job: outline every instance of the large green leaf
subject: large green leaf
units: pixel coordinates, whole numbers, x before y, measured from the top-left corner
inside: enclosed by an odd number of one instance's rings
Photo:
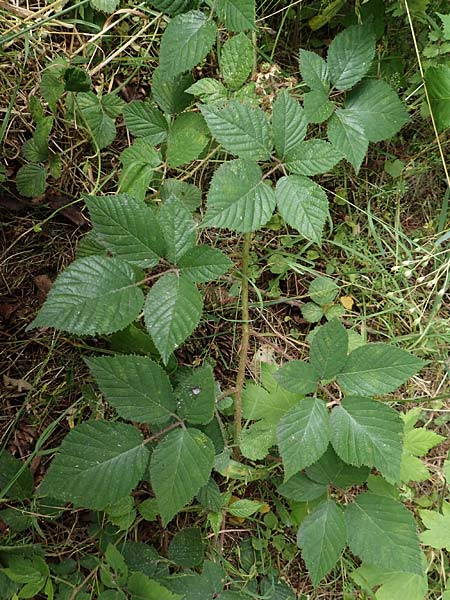
[[[135,100],[126,105],[123,111],[123,115],[126,127],[132,135],[139,137],[144,137],[151,143],[156,145],[162,142],[166,139],[168,130],[168,124],[163,115],[156,106],[149,102]]]
[[[114,407],[122,418],[133,421],[155,425],[162,425],[168,422],[176,409],[176,401],[167,375],[163,369],[149,358],[143,356],[129,355],[118,355],[114,356],[92,357],[85,360],[97,384],[109,403]]]
[[[122,168],[119,179],[119,192],[126,193],[140,200],[144,200],[145,196],[153,177],[153,171],[161,162],[161,155],[146,138],[139,138],[132,145],[121,152],[120,159],[122,164]]]
[[[208,481],[214,460],[214,448],[210,439],[203,433],[196,429],[179,429],[168,433],[152,453],[150,468],[151,483],[158,503],[164,526],[190,501],[204,484]]]
[[[330,445],[325,453],[321,456],[319,460],[305,470],[306,475],[312,480],[323,485],[333,485],[339,488],[347,488],[354,485],[360,485],[367,481],[370,471],[368,467],[356,467],[348,464],[341,460]]]
[[[320,92],[327,96],[330,87],[328,66],[325,60],[320,57],[317,53],[301,49],[299,53],[299,66],[301,75],[303,80],[309,87],[312,90]]]
[[[206,147],[210,138],[208,128],[202,115],[198,113],[189,112],[184,113],[177,117],[170,129],[168,137],[167,156],[168,166],[177,167],[190,162],[198,158]]]
[[[132,263],[147,268],[154,266],[159,263],[159,255],[163,254],[165,249],[161,231],[154,211],[142,201],[128,195],[123,194],[111,196],[87,196],[85,200],[95,229],[96,237],[112,254]]]
[[[305,114],[298,101],[293,98],[286,89],[282,91],[273,104],[272,122],[274,142],[276,150],[280,158],[283,158],[301,142],[302,142],[306,134],[308,122]]]
[[[318,460],[326,451],[330,439],[329,418],[328,411],[324,402],[319,399],[307,398],[302,400],[280,420],[277,431],[278,444],[284,467],[286,481],[296,473]]]
[[[224,23],[229,30],[239,33],[243,31],[255,29],[255,0],[217,0],[216,7],[219,17]]]
[[[196,230],[197,226],[190,213],[178,198],[172,196],[165,201],[160,210],[158,217],[159,222],[166,244],[166,255],[169,261],[176,263],[183,254],[195,245],[196,237]]]
[[[369,396],[389,393],[404,383],[424,366],[425,362],[402,349],[385,343],[372,343],[356,348],[349,356],[341,372],[337,377],[338,383],[344,387],[349,394]]]
[[[143,274],[126,262],[118,258],[110,258],[99,256],[92,256],[77,260],[58,276],[37,316],[28,328],[51,327],[71,333],[81,335],[109,334],[122,329],[137,318],[144,301],[143,293],[137,285],[138,281],[143,278]]]
[[[331,499],[323,502],[310,513],[303,521],[298,531],[297,542],[302,551],[302,556],[308,569],[313,585],[316,586],[323,577],[334,567],[346,544],[346,524],[342,509]]]
[[[252,43],[248,37],[242,32],[226,41],[222,48],[220,59],[220,72],[228,88],[234,90],[239,88],[245,83],[251,72],[253,67],[253,63],[254,51]]]
[[[240,232],[248,232],[257,230],[270,220],[276,203],[274,190],[262,180],[262,171],[256,162],[242,159],[236,159],[222,164],[214,174],[207,198],[207,210],[202,226],[225,228]]]
[[[331,80],[335,87],[340,90],[349,90],[362,79],[369,69],[375,54],[375,38],[369,28],[365,26],[356,25],[348,28],[337,35],[333,40],[329,47],[327,60],[330,73]]]
[[[259,107],[254,107],[247,103],[243,103],[238,100],[231,100],[227,103],[222,105],[204,105],[200,107],[203,115],[212,134],[223,147],[231,153],[242,158],[265,161],[269,159],[272,151],[272,143],[269,124],[266,114]]]
[[[345,109],[338,109],[328,122],[327,134],[330,141],[333,145],[352,165],[357,173],[367,152],[369,141],[366,136],[363,125],[355,112],[349,112]]]
[[[400,417],[397,412],[385,404],[363,397],[350,396],[344,399],[340,405],[333,408],[330,420],[332,445],[341,459],[348,463],[358,466],[366,465],[370,467],[376,467],[388,481],[395,483],[400,481],[400,467],[402,451],[402,443],[403,425]]]
[[[313,139],[300,143],[288,153],[285,161],[287,170],[297,175],[312,176],[325,173],[331,171],[336,164],[342,159],[342,154],[329,143],[323,140],[317,139]]]
[[[372,588],[378,587],[374,597],[377,600],[396,600],[402,598],[410,600],[425,600],[428,589],[428,579],[425,572],[421,575],[401,572],[395,568],[384,569],[380,569],[371,565],[364,564],[350,574],[352,579],[359,585],[366,588],[368,586]]]
[[[174,17],[167,26],[162,37],[160,47],[160,68],[169,76],[174,77],[193,68],[205,58],[215,42],[217,30],[215,23],[199,10],[194,10]]]
[[[311,364],[318,374],[320,379],[330,379],[340,372],[347,359],[348,339],[347,331],[337,319],[332,319],[326,324],[318,328],[316,331],[311,344],[310,359]]]
[[[231,260],[222,252],[216,248],[205,245],[197,245],[186,252],[178,261],[178,266],[182,275],[186,278],[193,282],[201,282],[214,281],[231,268],[233,264]]]
[[[32,496],[33,492],[33,477],[29,468],[25,466],[23,462],[15,457],[5,450],[0,450],[0,493],[6,488],[9,488],[5,495],[7,499],[16,500],[23,500]]]
[[[413,515],[399,502],[386,496],[375,495],[370,492],[358,495],[355,501],[346,507],[345,516],[347,527],[348,544],[351,551],[370,564],[383,568],[391,569],[395,566],[395,570],[422,575],[422,558],[416,529],[416,525]]]
[[[134,427],[123,423],[91,420],[85,422],[71,430],[62,443],[58,454],[51,464],[40,487],[40,491],[45,495],[64,501],[72,502],[76,506],[100,510],[129,494],[139,482],[147,468],[149,453],[143,444],[143,435]]]
[[[146,298],[144,309],[145,324],[165,364],[167,364],[171,353],[192,333],[199,322],[203,305],[201,296],[194,284],[183,277],[173,273],[167,273],[154,284]]]
[[[293,393],[300,394],[308,394],[316,391],[319,379],[319,374],[312,364],[297,360],[291,360],[283,365],[275,374],[274,377],[282,387]]]
[[[178,75],[174,77],[169,76],[161,67],[157,67],[153,73],[152,82],[152,94],[153,98],[163,111],[170,114],[177,114],[191,104],[193,100],[192,96],[185,91],[193,84],[194,80],[190,73]]]
[[[287,224],[293,227],[298,231],[306,238],[317,243],[321,243],[323,228],[328,215],[328,202],[327,197],[323,189],[316,183],[306,177],[295,175],[282,177],[278,180],[276,188],[276,198],[278,210],[280,214]]]
[[[428,68],[425,74],[425,80],[430,102],[430,107],[437,127],[441,132],[450,126],[450,68],[447,64]]]
[[[205,425],[211,422],[214,416],[215,402],[215,382],[212,367],[205,363],[202,367],[182,371],[178,377],[176,390],[177,400],[177,412],[180,417],[192,424],[201,424]]]
[[[347,116],[358,119],[364,128],[365,134],[369,141],[376,142],[390,138],[398,132],[401,128],[409,119],[407,111],[404,105],[395,92],[386,82],[379,80],[371,80],[363,83],[356,88],[348,97],[345,106]]]

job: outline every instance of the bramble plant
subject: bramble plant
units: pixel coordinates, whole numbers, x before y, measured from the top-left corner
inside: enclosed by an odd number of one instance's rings
[[[382,342],[349,346],[349,332],[333,314],[327,314],[338,290],[331,280],[319,279],[309,288],[316,322],[325,314],[329,320],[312,337],[309,362],[292,360],[279,367],[262,363],[260,383],[244,381],[249,335],[249,261],[253,235],[270,221],[274,213],[309,241],[320,245],[329,213],[326,191],[312,178],[330,171],[344,158],[358,172],[370,143],[392,138],[409,118],[396,92],[384,81],[368,76],[375,53],[375,38],[368,25],[353,25],[331,41],[326,61],[315,53],[300,49],[299,58],[303,103],[288,86],[261,99],[251,78],[256,71],[255,2],[217,0],[206,13],[190,0],[158,0],[151,3],[172,17],[162,35],[158,68],[153,75],[152,100],[128,103],[65,86],[99,150],[115,138],[114,120],[121,113],[134,142],[122,152],[117,195],[89,195],[85,198],[93,228],[80,245],[77,259],[58,277],[31,328],[50,327],[79,336],[110,336],[119,353],[85,358],[91,374],[118,419],[89,420],[74,427],[62,443],[39,488],[38,495],[107,513],[124,531],[137,515],[131,494],[141,481],[150,481],[154,495],[137,508],[166,525],[196,497],[207,512],[212,529],[217,535],[225,513],[246,517],[260,510],[261,502],[243,499],[240,504],[221,494],[212,476],[215,471],[234,479],[270,479],[279,458],[285,475],[276,492],[287,501],[311,501],[311,509],[298,528],[298,544],[314,586],[334,568],[346,546],[364,562],[358,577],[380,581],[394,572],[401,583],[426,590],[426,577],[414,517],[390,491],[402,482],[403,461],[419,456],[403,451],[404,424],[398,412],[382,399],[423,368],[424,362],[402,349]],[[217,280],[234,266],[222,251],[197,241],[201,229],[218,228],[243,234],[240,265],[242,318],[242,340],[234,394],[233,437],[218,419],[217,400],[221,395],[210,364],[190,368],[178,366],[174,353],[202,322],[203,284]],[[105,587],[125,589],[137,597],[165,592],[157,576],[131,575],[121,554],[111,545],[106,552]],[[206,211],[200,222],[194,212],[201,206],[201,190],[183,180],[164,177],[168,168],[174,170],[198,158],[221,156],[206,196]],[[194,80],[190,72],[212,52],[216,52],[220,77]],[[158,203],[148,200],[147,192],[156,175],[160,181]],[[180,546],[197,547],[196,534],[188,533]],[[220,598],[240,597],[224,591]],[[167,598],[183,597],[166,590]],[[204,572],[215,567],[205,563]]]

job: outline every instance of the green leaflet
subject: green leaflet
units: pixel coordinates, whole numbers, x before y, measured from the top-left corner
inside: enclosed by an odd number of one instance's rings
[[[299,52],[299,66],[301,75],[303,80],[309,87],[313,91],[321,92],[328,97],[329,88],[330,86],[329,79],[329,73],[328,66],[325,60],[320,57],[317,53],[308,51],[301,49]]]
[[[18,171],[16,175],[16,183],[17,191],[23,196],[32,198],[40,196],[44,194],[46,187],[47,170],[41,165],[31,163],[23,165]]]
[[[177,263],[181,273],[185,278],[194,283],[206,282],[216,280],[231,268],[233,264],[229,258],[219,250],[205,245],[197,245],[184,253],[180,258]]]
[[[437,549],[445,549],[450,552],[450,504],[444,501],[442,504],[442,514],[439,512],[431,510],[420,510],[419,513],[424,525],[427,529],[420,534],[420,542]]]
[[[440,132],[450,127],[450,67],[446,65],[441,65],[434,67],[429,67],[425,74],[425,81],[429,96],[431,108],[435,121],[437,127]]]
[[[253,67],[253,57],[254,53],[253,46],[250,40],[243,32],[226,41],[222,49],[220,57],[220,71],[225,83],[229,89],[234,90],[239,88],[245,83],[251,72]]]
[[[205,547],[202,538],[202,534],[200,529],[195,527],[189,527],[177,532],[172,539],[168,551],[168,556],[170,560],[180,566],[187,567],[193,567],[200,566],[203,562]]]
[[[119,4],[120,0],[89,0],[92,7],[99,11],[104,12],[109,14],[114,12]]]
[[[298,231],[306,238],[317,243],[321,243],[323,228],[328,215],[328,201],[325,193],[319,185],[306,177],[295,175],[283,177],[278,180],[276,187],[276,198],[278,210],[284,221]]]
[[[367,152],[369,141],[366,136],[363,125],[355,112],[348,113],[345,109],[337,109],[335,113],[328,122],[327,132],[328,138],[335,148],[338,151],[351,163],[357,173]]]
[[[360,567],[351,573],[351,578],[358,584],[364,587],[370,586],[372,588],[378,587],[375,596],[375,600],[391,600],[399,598],[408,598],[408,600],[425,600],[428,589],[428,583],[426,574],[418,575],[419,574],[399,572],[393,569],[382,569],[369,565],[364,564]]]
[[[349,27],[337,35],[333,40],[329,48],[327,61],[331,80],[335,87],[340,90],[349,90],[362,79],[369,69],[375,54],[375,38],[368,27],[358,25]]]
[[[288,481],[282,484],[277,488],[277,492],[286,498],[298,502],[305,502],[317,499],[326,493],[327,489],[327,486],[312,480],[302,473],[297,473],[291,477]]]
[[[214,448],[210,439],[198,429],[178,429],[167,434],[152,453],[150,465],[150,474],[152,486],[157,499],[164,526],[191,500],[204,484],[208,481],[214,460]]]
[[[162,113],[152,103],[136,100],[127,104],[123,110],[123,115],[126,126],[132,135],[139,137],[145,137],[150,143],[155,145],[161,143],[166,139],[168,130],[168,124]]]
[[[142,434],[134,426],[98,420],[85,422],[71,430],[62,442],[59,453],[54,459],[49,468],[40,487],[41,493],[64,501],[72,502],[75,506],[101,510],[130,493],[141,479],[147,467],[149,452],[144,446]]]
[[[299,360],[291,360],[285,364],[274,374],[274,378],[278,381],[281,386],[291,392],[297,394],[305,394],[312,393],[316,391],[319,379],[319,375],[313,365]]]
[[[290,172],[298,175],[311,176],[325,173],[331,171],[336,164],[342,159],[342,154],[333,147],[332,145],[325,141],[317,139],[313,139],[298,144],[286,155],[286,167]]]
[[[255,0],[217,0],[216,7],[219,17],[223,21],[227,28],[234,32],[238,33],[243,31],[255,29]]]
[[[114,119],[120,113],[123,102],[115,96],[108,100],[108,95],[100,98],[92,92],[81,92],[77,94],[77,105],[81,113],[83,119],[92,137],[95,146],[102,149],[111,144],[116,135],[116,129]]]
[[[195,0],[151,0],[151,4],[156,8],[170,15],[173,15],[186,12],[195,6],[196,4]]]
[[[304,108],[305,114],[309,122],[314,123],[321,123],[327,120],[332,115],[336,105],[328,99],[328,94],[321,90],[313,90],[304,94]]]
[[[304,520],[299,528],[297,540],[310,575],[313,585],[317,585],[322,578],[334,567],[346,544],[346,525],[342,509],[333,500],[327,500],[314,509]]]
[[[176,401],[167,375],[163,369],[149,358],[143,356],[125,355],[94,357],[85,360],[96,382],[111,406],[115,408],[120,416],[127,420],[155,425],[164,425],[169,421],[176,409]]]
[[[162,37],[160,47],[160,69],[168,76],[174,77],[193,68],[206,57],[215,41],[217,29],[215,23],[199,10],[193,10],[174,17],[167,26]]]
[[[329,418],[328,411],[324,402],[318,399],[307,398],[302,400],[280,420],[277,431],[278,444],[284,467],[286,481],[299,471],[312,464],[322,456],[327,449],[330,437]]]
[[[80,335],[108,334],[122,329],[135,320],[142,308],[144,296],[137,283],[144,275],[120,258],[109,258],[98,256],[89,256],[75,261],[58,276],[52,287],[42,308],[28,328],[50,327]]]
[[[201,190],[195,185],[174,179],[169,178],[165,180],[161,186],[160,191],[161,198],[164,202],[171,196],[177,197],[185,207],[188,210],[192,212],[200,206],[201,202]]]
[[[192,103],[193,98],[185,91],[193,84],[194,80],[190,73],[171,76],[159,66],[154,70],[152,80],[152,95],[154,100],[164,112],[171,114],[176,114],[182,111]]]
[[[207,198],[207,211],[202,226],[206,226],[225,228],[240,232],[246,232],[255,231],[269,221],[275,208],[276,201],[273,189],[262,180],[262,171],[255,161],[237,159],[222,164],[216,171],[213,176]]]
[[[168,260],[176,264],[183,255],[195,245],[197,226],[190,213],[181,202],[174,196],[170,196],[164,203],[159,212],[158,221],[165,240],[166,250],[165,254]]]
[[[210,139],[208,129],[204,119],[199,113],[182,113],[175,121],[171,127],[168,135],[167,160],[169,166],[175,167],[179,167],[196,159],[200,156],[206,147]]]
[[[306,134],[308,123],[304,111],[297,100],[290,95],[287,90],[282,90],[273,104],[272,120],[273,134],[275,147],[279,157],[283,158],[291,152],[296,146],[302,142]]]
[[[211,422],[214,416],[215,402],[215,382],[212,367],[205,363],[202,367],[182,371],[178,377],[176,391],[177,399],[177,414],[183,419],[192,424],[201,424],[205,425]]]
[[[327,380],[332,378],[340,372],[347,359],[348,335],[346,330],[337,319],[332,319],[327,324],[322,326],[317,330],[311,343],[310,360],[312,366],[317,373],[319,378]]]
[[[9,488],[7,492],[4,494],[6,498],[13,500],[23,500],[32,496],[34,486],[32,473],[24,464],[21,460],[17,459],[5,450],[0,450],[0,492],[4,492],[5,488]]]
[[[227,97],[227,91],[224,85],[219,81],[209,78],[202,78],[189,87],[186,91],[188,93],[199,97],[204,104],[209,104],[211,103],[225,101]]]
[[[119,192],[129,194],[139,200],[144,200],[148,189],[152,180],[154,169],[160,165],[161,161],[161,155],[146,138],[138,138],[131,146],[122,151],[120,158],[122,164],[122,168],[119,179]]]
[[[130,577],[127,583],[128,592],[131,592],[133,600],[157,600],[182,600],[182,596],[173,593],[155,580],[148,577],[143,572],[133,572]]]
[[[167,273],[154,284],[147,296],[144,307],[145,324],[165,364],[167,364],[171,354],[194,330],[200,320],[203,304],[202,297],[195,286],[186,279],[173,273]]]
[[[332,485],[343,489],[355,485],[360,485],[367,481],[370,471],[369,467],[355,467],[341,460],[330,445],[325,453],[321,456],[319,460],[309,467],[304,470],[309,479],[322,485]]]
[[[259,107],[253,107],[247,103],[243,103],[237,100],[232,100],[222,105],[204,105],[200,107],[202,113],[212,134],[221,145],[231,153],[241,158],[264,161],[269,159],[272,151],[272,143],[270,129],[266,114]]]
[[[243,456],[253,461],[262,460],[266,457],[269,452],[269,449],[276,444],[276,430],[273,425],[263,420],[257,422],[242,430],[240,438],[239,446]]]

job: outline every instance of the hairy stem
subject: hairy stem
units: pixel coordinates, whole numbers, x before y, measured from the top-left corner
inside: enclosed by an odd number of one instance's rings
[[[238,460],[240,455],[239,448],[239,441],[241,432],[242,410],[242,391],[244,383],[246,363],[248,351],[250,330],[249,323],[249,300],[248,296],[249,288],[249,267],[250,257],[251,233],[244,234],[242,252],[242,269],[241,274],[242,278],[241,295],[241,308],[242,330],[239,361],[236,382],[234,417],[234,459]]]

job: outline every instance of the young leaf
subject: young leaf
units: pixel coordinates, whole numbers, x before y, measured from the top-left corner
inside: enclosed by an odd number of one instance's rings
[[[427,529],[420,534],[421,542],[436,549],[445,549],[450,552],[450,504],[444,501],[442,505],[442,514],[436,511],[430,510],[420,510],[419,513],[424,525]]]
[[[176,114],[182,111],[191,104],[193,99],[186,91],[192,85],[194,80],[191,74],[178,75],[174,77],[170,76],[158,66],[153,73],[152,82],[152,95],[154,100],[164,112],[171,114]]]
[[[288,153],[285,160],[288,171],[298,175],[313,176],[331,171],[336,164],[342,159],[341,153],[335,149],[332,145],[325,141],[318,139],[313,139],[300,143]]]
[[[32,198],[40,196],[44,194],[46,187],[47,170],[43,166],[35,164],[24,164],[18,171],[16,175],[16,186],[19,193],[23,196]]]
[[[134,141],[133,145],[122,151],[120,158],[122,165],[122,169],[119,180],[119,192],[129,194],[139,200],[144,200],[145,196],[153,177],[154,169],[160,165],[161,161],[161,155],[146,138],[141,138]]]
[[[185,278],[194,283],[213,281],[217,279],[231,268],[233,265],[232,261],[218,249],[205,245],[197,245],[184,253],[177,263],[181,273]]]
[[[52,462],[40,487],[41,493],[63,501],[72,502],[75,506],[99,510],[104,509],[108,504],[112,504],[130,493],[141,479],[147,467],[149,453],[143,444],[143,436],[135,427],[122,423],[93,420],[84,422],[72,429],[62,442],[59,453]]]
[[[317,53],[308,51],[301,49],[299,52],[299,66],[301,75],[303,80],[309,87],[313,91],[321,92],[328,97],[329,87],[330,89],[328,65],[325,60],[320,57]]]
[[[164,526],[188,503],[192,500],[201,487],[208,481],[214,460],[214,448],[210,439],[198,429],[178,429],[167,434],[152,453],[150,468],[150,474],[152,486],[157,499]]]
[[[311,364],[317,373],[319,378],[327,380],[336,376],[341,370],[347,359],[348,337],[347,331],[337,319],[332,319],[326,324],[317,329],[311,344],[310,359]]]
[[[341,372],[337,377],[338,383],[344,387],[349,394],[368,396],[385,394],[394,390],[405,382],[425,365],[424,361],[415,357],[405,350],[383,343],[370,343],[355,349],[349,356]]]
[[[202,78],[189,87],[186,91],[188,93],[197,96],[205,104],[209,104],[226,100],[227,96],[227,91],[225,87],[221,82],[211,78]]]
[[[272,122],[274,141],[276,150],[279,157],[283,158],[290,152],[300,143],[302,142],[306,134],[308,122],[305,114],[299,103],[287,91],[283,89],[273,104]]]
[[[259,460],[263,460],[269,452],[269,449],[276,444],[276,430],[274,426],[262,420],[257,422],[242,430],[240,438],[239,445],[242,455],[249,459],[254,461]]]
[[[124,107],[123,114],[125,125],[131,134],[137,137],[145,137],[152,144],[156,145],[162,142],[166,139],[168,130],[168,124],[163,114],[159,111],[157,107],[148,102],[136,100],[131,102]]]
[[[327,450],[318,461],[306,469],[305,472],[308,478],[322,485],[332,485],[342,489],[350,487],[354,485],[360,485],[367,481],[370,471],[368,467],[355,467],[344,462],[340,459],[330,445]]]
[[[348,97],[345,106],[346,112],[348,116],[359,120],[363,127],[366,135],[369,141],[374,142],[389,139],[399,131],[404,124],[408,122],[409,118],[405,107],[395,92],[386,82],[378,80],[369,80],[357,87]]]
[[[431,109],[438,130],[442,131],[450,127],[450,67],[446,65],[433,66],[428,68],[425,74],[425,81],[430,101]]]
[[[86,196],[85,200],[95,229],[96,237],[114,255],[134,264],[147,268],[154,266],[159,263],[159,256],[164,253],[165,247],[161,240],[161,231],[154,211],[141,200],[125,194],[121,194],[113,196]]]
[[[33,477],[29,468],[25,466],[23,462],[13,456],[5,450],[0,450],[0,493],[7,487],[9,488],[5,495],[9,500],[24,500],[32,496],[33,492]]]
[[[327,490],[327,486],[321,483],[318,483],[310,479],[302,473],[297,473],[291,477],[288,481],[282,484],[277,488],[277,492],[286,498],[298,502],[307,502],[318,498],[325,494]]]
[[[300,394],[308,394],[316,391],[319,379],[319,374],[312,364],[297,360],[291,360],[282,366],[274,375],[274,377],[282,387],[293,393]]]
[[[221,145],[231,153],[241,158],[264,161],[270,158],[272,147],[269,124],[265,113],[258,107],[253,107],[247,103],[243,103],[237,100],[231,100],[222,106],[212,105],[205,105],[200,107],[203,115],[212,134]]]
[[[328,138],[335,148],[338,151],[351,163],[357,174],[367,152],[369,141],[366,136],[363,126],[356,113],[349,113],[344,109],[337,109],[335,113],[328,122],[327,131]]]
[[[193,68],[205,58],[215,42],[217,30],[215,23],[199,10],[193,10],[183,14],[175,16],[168,24],[161,39],[160,50],[160,68],[169,76],[174,77]]]
[[[369,69],[375,54],[375,37],[366,26],[355,25],[344,30],[335,37],[329,47],[327,60],[330,73],[331,80],[335,87],[340,90],[349,90],[362,79]]]
[[[318,460],[327,449],[330,438],[329,420],[328,411],[324,402],[318,399],[308,398],[302,400],[280,420],[277,432],[278,444],[284,467],[286,481],[296,473]]]
[[[42,117],[38,123],[32,138],[24,143],[22,147],[22,155],[30,162],[39,163],[47,160],[49,153],[48,143],[50,134],[53,126],[53,117]]]
[[[113,120],[103,109],[100,98],[96,96],[93,92],[81,92],[77,94],[77,103],[83,119],[92,137],[94,143],[100,150],[112,143],[116,135],[116,128]]]
[[[357,555],[364,561],[381,568],[392,569],[393,564],[398,571],[423,575],[422,559],[414,516],[399,502],[385,496],[380,496],[370,493],[359,494],[354,501],[346,507],[345,516],[347,527],[348,544],[351,551]]]
[[[304,110],[306,117],[310,123],[318,124],[324,122],[332,115],[336,105],[328,99],[328,95],[322,90],[313,90],[305,94],[303,98],[304,104]]]
[[[109,334],[122,329],[137,318],[144,301],[143,291],[136,284],[144,275],[120,258],[110,258],[99,256],[92,256],[76,260],[58,276],[51,289],[44,304],[28,329],[39,327],[51,327],[71,333],[81,335]]]
[[[325,193],[319,185],[306,177],[294,175],[292,176],[285,176],[278,180],[276,187],[276,198],[278,210],[281,216],[287,224],[293,227],[298,231],[306,238],[317,243],[321,243],[323,228],[328,215],[328,201]]]
[[[215,382],[212,367],[205,363],[202,367],[181,372],[178,378],[176,390],[177,402],[177,414],[184,420],[192,424],[200,424],[205,425],[212,421],[214,416],[215,402]]]
[[[158,219],[166,244],[166,255],[169,261],[176,264],[181,256],[195,245],[196,237],[196,224],[192,218],[191,214],[175,196],[171,196],[164,203],[159,212]]]
[[[161,198],[164,202],[171,196],[177,197],[185,207],[188,210],[192,212],[201,205],[201,190],[195,185],[174,179],[169,178],[164,181],[160,189]]]
[[[272,188],[264,183],[262,179],[262,171],[255,161],[236,159],[222,164],[214,173],[207,199],[207,210],[202,226],[226,228],[240,232],[248,232],[257,230],[270,220],[276,204],[275,194]]]
[[[418,428],[414,428],[405,432],[404,441],[404,449],[413,455],[418,457],[426,455],[430,449],[444,441],[444,437],[430,430],[420,427]]]
[[[177,117],[170,129],[168,137],[167,156],[168,165],[174,167],[179,167],[198,158],[208,144],[210,138],[208,128],[204,120],[200,113],[184,113]]]
[[[176,409],[176,401],[168,377],[163,369],[149,358],[143,356],[125,355],[92,357],[85,360],[97,384],[111,406],[115,408],[120,416],[127,420],[155,425],[163,425],[168,422]]]
[[[303,521],[298,531],[297,542],[302,551],[302,556],[308,569],[313,585],[317,586],[321,579],[334,567],[346,544],[346,526],[343,511],[334,501],[328,500],[323,502],[310,513]]]
[[[145,323],[165,364],[167,363],[173,350],[177,347],[192,333],[199,322],[203,306],[202,297],[195,286],[183,277],[179,277],[174,273],[166,273],[153,286],[147,296],[144,307],[144,313]]]
[[[220,19],[222,20],[227,28],[232,31],[238,33],[243,31],[255,29],[255,0],[217,0],[216,9]]]
[[[253,46],[249,38],[244,33],[240,33],[227,40],[223,46],[220,57],[220,72],[225,82],[229,89],[234,90],[239,88],[245,83],[251,72],[253,67],[253,59],[254,51]]]
[[[358,466],[366,465],[370,467],[376,467],[389,482],[400,482],[400,466],[402,451],[402,437],[403,429],[402,422],[397,412],[385,404],[363,397],[350,396],[344,399],[340,405],[333,408],[330,419],[331,433],[331,442],[336,452],[343,461]]]

